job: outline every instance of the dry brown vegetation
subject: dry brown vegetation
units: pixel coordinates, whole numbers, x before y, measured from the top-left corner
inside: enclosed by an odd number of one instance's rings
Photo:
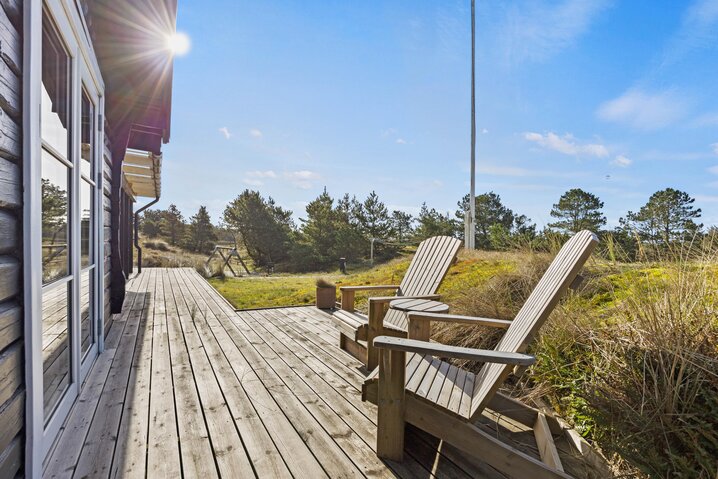
[[[529,351],[538,357],[537,364],[509,386],[510,392],[527,400],[538,399],[547,401],[585,436],[595,442],[613,460],[617,473],[655,477],[715,477],[718,453],[718,294],[717,286],[718,256],[702,248],[697,252],[686,248],[651,264],[619,264],[595,258],[585,269],[583,286],[559,305]],[[492,276],[489,280],[467,290],[452,302],[453,311],[478,316],[512,319],[550,262],[550,255],[526,254],[515,268]],[[437,341],[474,347],[493,347],[498,337],[496,331],[445,325],[435,329],[433,336]]]

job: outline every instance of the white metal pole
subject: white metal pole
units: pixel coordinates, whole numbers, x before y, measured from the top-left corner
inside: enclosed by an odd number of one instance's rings
[[[471,38],[472,46],[471,50],[472,54],[471,67],[471,170],[470,187],[469,210],[470,217],[469,220],[469,228],[470,235],[465,242],[469,249],[475,249],[475,223],[476,219],[475,202],[475,166],[476,144],[476,129],[475,106],[475,0],[471,0]]]

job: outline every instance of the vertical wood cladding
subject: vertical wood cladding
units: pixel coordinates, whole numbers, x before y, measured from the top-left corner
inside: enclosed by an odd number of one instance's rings
[[[25,399],[23,341],[23,318],[21,302],[22,288],[22,70],[22,0],[0,0],[0,478],[15,476],[21,469],[23,461],[23,438]]]

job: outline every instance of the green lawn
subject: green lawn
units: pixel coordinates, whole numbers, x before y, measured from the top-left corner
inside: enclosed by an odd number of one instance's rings
[[[324,278],[339,285],[399,284],[409,265],[412,256],[406,256],[372,268],[345,275],[336,272],[294,275],[263,276],[235,278],[213,278],[208,281],[238,309],[249,309],[313,304],[315,299],[315,281],[319,278]],[[510,271],[514,268],[516,261],[515,255],[502,253],[476,253],[462,252],[456,264],[452,266],[440,289],[446,301],[450,301],[465,290],[467,285],[476,286],[498,272]],[[367,295],[359,293],[357,297],[357,308],[362,309],[366,302]],[[372,294],[386,294],[380,291]]]

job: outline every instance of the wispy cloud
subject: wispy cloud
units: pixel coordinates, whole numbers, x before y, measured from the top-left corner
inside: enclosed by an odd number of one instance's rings
[[[709,167],[707,170],[709,173],[713,174],[718,175],[718,165],[714,165],[716,166]]]
[[[620,167],[625,168],[629,166],[633,163],[633,161],[624,155],[618,155],[611,163],[612,165]]]
[[[301,189],[309,189],[314,185],[314,181],[321,179],[321,176],[317,173],[312,171],[306,170],[300,170],[298,171],[285,171],[283,174],[284,178],[290,182],[294,186]]]
[[[544,134],[533,132],[526,132],[524,135],[525,140],[533,142],[546,149],[556,151],[566,155],[575,156],[592,156],[601,158],[609,156],[608,148],[604,145],[595,143],[581,144],[570,134],[560,136],[552,131]]]
[[[278,175],[272,170],[267,170],[263,171],[259,170],[249,171],[245,172],[242,182],[249,186],[259,187],[264,185],[264,179],[275,179]]]
[[[228,127],[225,126],[218,129],[219,132],[228,140],[230,139],[232,135],[229,130]]]
[[[714,154],[718,155],[718,142],[710,145],[712,148],[712,152],[713,150]]]
[[[254,138],[259,138],[263,137],[263,132],[260,130],[255,128],[251,128],[249,132],[250,136]]]
[[[482,134],[488,134],[489,132],[490,131],[486,128],[483,128],[481,131]]]
[[[637,129],[646,130],[654,130],[669,126],[684,116],[687,109],[687,100],[680,95],[674,90],[667,90],[659,92],[646,92],[637,88],[631,88],[621,95],[600,105],[596,113],[599,118],[606,121],[627,125]]]
[[[264,185],[264,182],[258,179],[252,178],[248,178],[244,177],[242,181],[245,185],[258,187]]]
[[[583,175],[579,173],[550,171],[543,169],[530,169],[519,167],[494,165],[490,164],[479,164],[476,169],[480,175],[521,178],[522,177],[554,177],[575,178]]]
[[[397,144],[407,144],[407,141],[402,138],[397,138],[396,141]]]
[[[712,48],[718,40],[718,0],[696,0],[686,9],[681,22],[681,26],[669,42],[664,54],[663,61],[664,66],[677,61],[690,51],[705,48]]]
[[[506,58],[510,64],[520,63],[525,61],[542,62],[566,48],[572,46],[577,39],[588,31],[590,26],[600,13],[612,3],[610,0],[565,0],[557,4],[544,1],[525,1],[514,5],[508,11],[504,22],[498,27]]]
[[[256,171],[249,171],[245,173],[247,177],[258,178],[273,178],[271,179],[277,178],[278,175],[272,170],[267,170],[263,171],[259,170],[254,170]]]
[[[711,127],[718,126],[718,112],[710,112],[701,115],[694,119],[690,122],[689,126],[694,127]]]

